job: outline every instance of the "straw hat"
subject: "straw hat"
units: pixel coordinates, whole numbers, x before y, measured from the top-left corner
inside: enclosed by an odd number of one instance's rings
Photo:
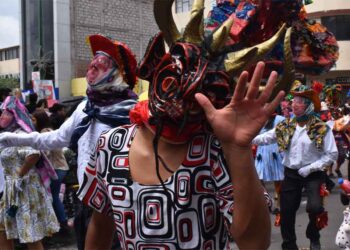
[[[310,100],[311,100],[314,105],[314,111],[316,112],[320,112],[321,110],[321,102],[318,94],[312,89],[307,86],[303,85],[302,85],[297,88],[291,91],[290,93],[294,96],[298,96],[306,98]]]

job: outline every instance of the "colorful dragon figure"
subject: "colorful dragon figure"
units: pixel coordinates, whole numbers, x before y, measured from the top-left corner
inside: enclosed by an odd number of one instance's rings
[[[182,35],[178,30],[173,19],[171,9],[174,0],[156,0],[154,6],[155,18],[161,32],[152,39],[148,47],[144,58],[139,66],[139,77],[150,82],[149,101],[149,107],[151,114],[164,122],[168,120],[182,128],[187,124],[202,122],[204,116],[194,98],[195,93],[200,92],[208,96],[217,108],[223,107],[229,100],[234,88],[233,76],[264,58],[285,34],[285,58],[287,58],[285,65],[285,74],[276,89],[289,89],[294,75],[290,46],[290,28],[286,34],[286,28],[284,24],[277,33],[270,39],[256,46],[233,52],[227,52],[225,42],[229,35],[233,22],[232,18],[227,19],[217,30],[209,35],[204,36],[204,20],[203,16],[204,0],[195,0],[191,13],[191,18]],[[164,39],[169,47],[169,52],[165,51]]]
[[[139,65],[138,72],[139,77],[150,82],[148,107],[151,115],[155,121],[153,125],[161,123],[165,126],[174,124],[181,131],[195,125],[203,123],[204,116],[194,97],[195,93],[203,93],[210,99],[216,108],[221,108],[227,104],[235,89],[235,78],[244,70],[251,70],[257,62],[262,60],[268,62],[266,69],[268,75],[272,70],[276,70],[281,74],[274,91],[273,96],[281,90],[289,92],[294,79],[296,58],[291,47],[301,43],[296,36],[292,41],[294,31],[298,32],[295,23],[300,24],[300,20],[305,21],[305,17],[301,14],[303,5],[300,0],[288,1],[275,0],[259,1],[242,1],[234,0],[218,1],[217,5],[210,13],[207,19],[204,19],[204,0],[194,0],[191,12],[191,17],[184,31],[180,33],[173,19],[172,10],[173,0],[154,0],[154,12],[155,18],[161,32],[151,39],[143,59]],[[334,60],[322,68],[330,68],[329,64],[334,65]],[[166,51],[164,41],[168,44],[170,50]],[[337,47],[335,42],[334,54],[337,54]],[[271,24],[267,20],[268,18],[272,19]],[[297,59],[300,53],[296,50]],[[305,64],[302,69],[307,70]],[[273,13],[279,10],[283,12]],[[278,54],[278,58],[274,54]]]

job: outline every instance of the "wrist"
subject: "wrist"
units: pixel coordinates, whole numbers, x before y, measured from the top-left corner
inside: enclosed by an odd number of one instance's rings
[[[244,145],[231,144],[233,143],[225,144],[225,143],[221,145],[225,158],[228,159],[232,158],[234,159],[253,158],[253,153],[252,146],[251,144],[242,146]]]

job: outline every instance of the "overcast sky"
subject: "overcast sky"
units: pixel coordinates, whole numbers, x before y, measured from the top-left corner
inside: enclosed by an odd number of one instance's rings
[[[9,46],[19,45],[19,0],[0,0],[0,48],[11,47]]]

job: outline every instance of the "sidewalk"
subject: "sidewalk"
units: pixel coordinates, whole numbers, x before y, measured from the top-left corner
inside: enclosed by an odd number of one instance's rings
[[[43,242],[44,242],[44,249],[53,250],[59,250],[63,249],[68,250],[77,250],[76,240],[75,235],[74,229],[72,229],[66,232],[62,232],[56,233],[53,237],[49,238],[45,238]]]

